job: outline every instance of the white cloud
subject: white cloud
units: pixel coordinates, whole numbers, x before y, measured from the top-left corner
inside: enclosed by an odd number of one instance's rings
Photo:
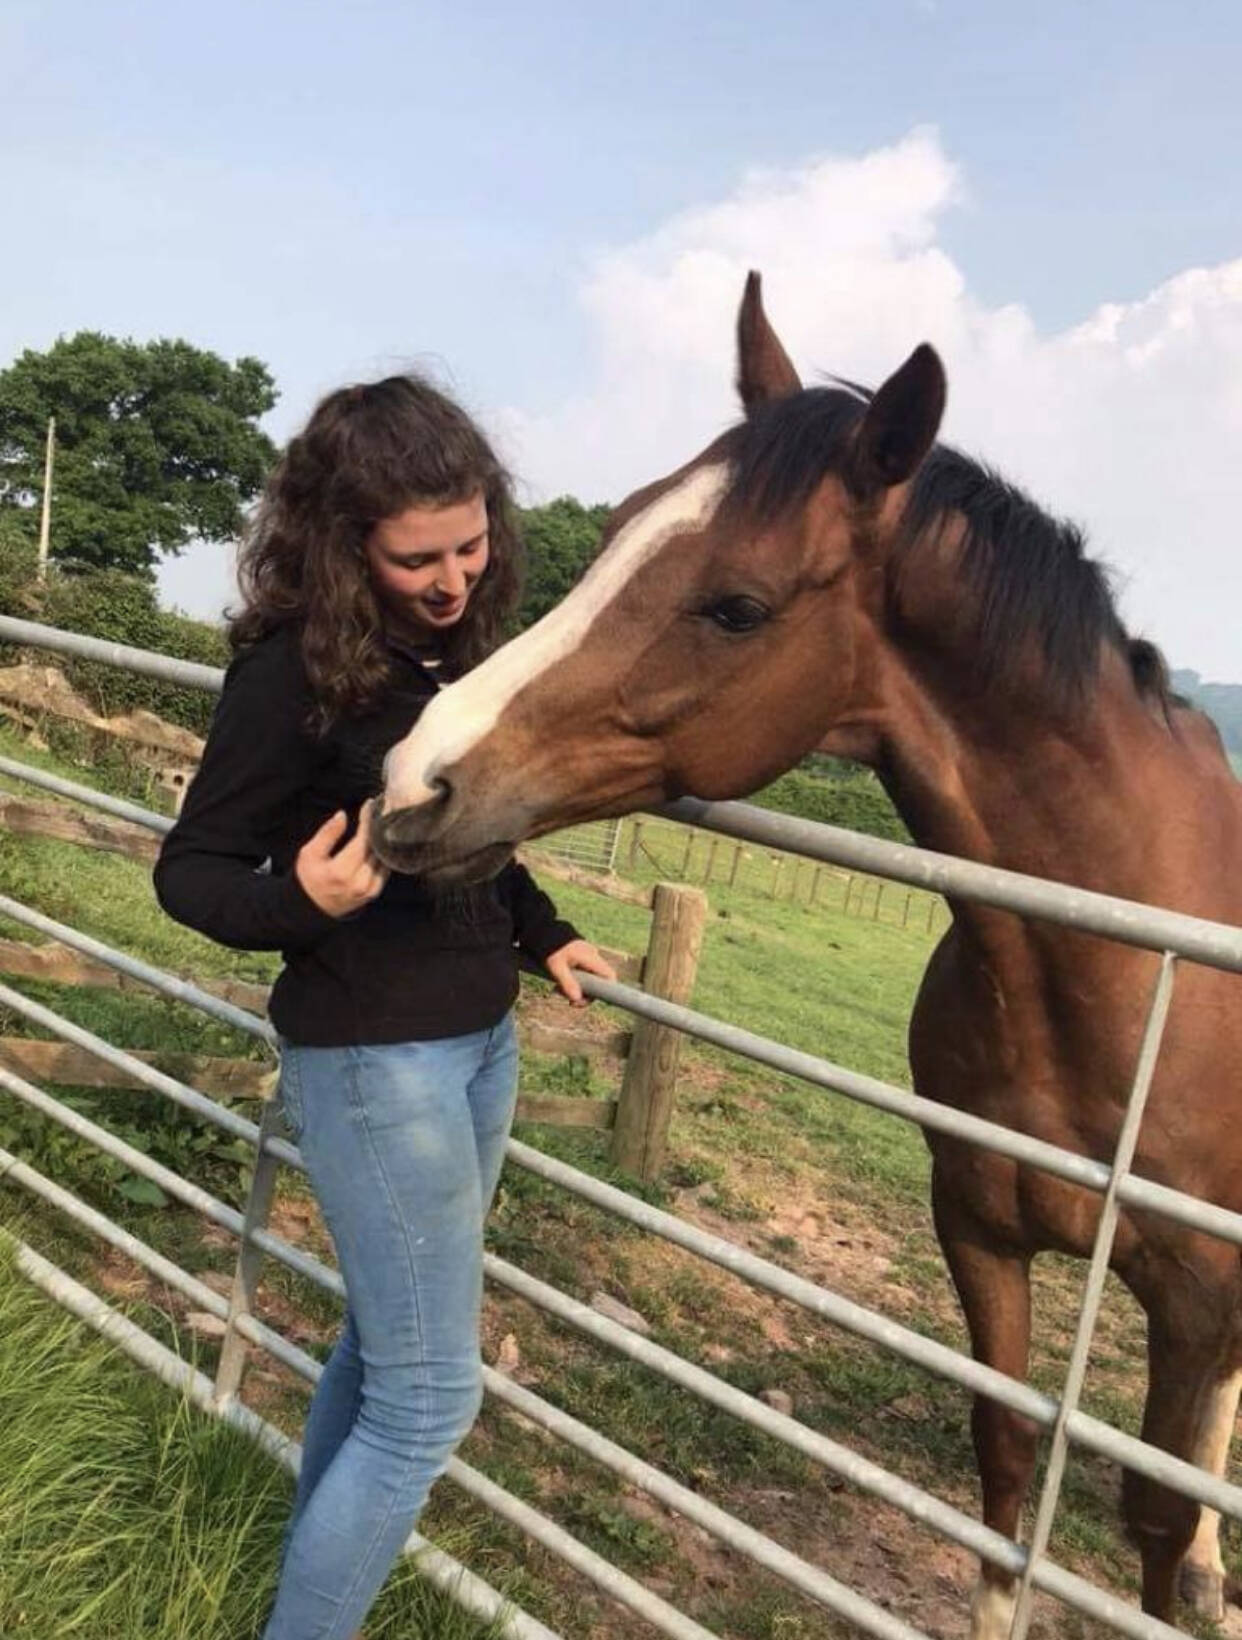
[[[641,241],[599,255],[579,294],[596,333],[597,371],[593,385],[546,417],[508,411],[502,423],[514,464],[539,493],[615,499],[684,461],[737,415],[731,389],[733,322],[747,268],[763,270],[768,312],[807,381],[826,371],[877,383],[922,339],[932,340],[948,364],[951,397],[944,435],[1026,485],[1044,505],[1087,526],[1094,551],[1117,568],[1127,623],[1160,642],[1174,662],[1226,680],[1242,678],[1237,632],[1242,593],[1242,261],[1180,273],[1138,302],[1104,305],[1070,331],[1041,335],[1023,307],[985,307],[937,239],[940,220],[963,195],[962,181],[933,131],[917,130],[897,144],[856,158],[828,158],[790,171],[753,173],[729,199],[681,214]]]

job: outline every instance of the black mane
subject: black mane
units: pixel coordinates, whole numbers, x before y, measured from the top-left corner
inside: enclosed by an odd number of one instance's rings
[[[1116,612],[1107,568],[1086,555],[1084,534],[1075,526],[1051,517],[1026,495],[982,464],[946,445],[935,445],[913,479],[897,546],[898,564],[926,545],[935,545],[945,527],[960,520],[966,527],[959,561],[962,578],[977,602],[976,661],[981,681],[999,684],[1015,681],[1020,659],[1033,641],[1041,647],[1048,687],[1067,704],[1084,699],[1096,682],[1102,644],[1114,646],[1128,659],[1138,692],[1167,705],[1167,670],[1154,646],[1129,638]],[[728,504],[761,523],[772,523],[805,505],[824,475],[842,468],[850,437],[866,410],[869,394],[850,383],[838,387],[812,388],[761,407],[736,430]]]

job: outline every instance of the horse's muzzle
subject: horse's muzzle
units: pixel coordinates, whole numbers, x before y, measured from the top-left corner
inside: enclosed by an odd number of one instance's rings
[[[435,801],[374,813],[371,826],[372,847],[380,861],[392,870],[442,884],[477,882],[494,876],[512,856],[514,844],[507,840],[491,841],[480,844],[456,835],[446,826],[451,794],[447,786]]]

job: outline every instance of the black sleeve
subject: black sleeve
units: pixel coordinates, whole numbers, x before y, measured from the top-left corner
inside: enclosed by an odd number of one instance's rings
[[[512,917],[517,945],[540,964],[549,955],[580,936],[572,924],[559,918],[552,900],[538,886],[525,866],[512,860],[498,876],[497,885],[502,900]]]
[[[286,635],[275,635],[239,655],[229,668],[198,771],[187,792],[181,814],[163,844],[153,874],[160,906],[173,918],[226,945],[253,950],[294,949],[311,943],[336,923],[308,898],[292,870],[282,874],[259,869],[287,837],[290,811],[306,788],[314,768],[315,744],[304,723],[309,696],[294,645]]]

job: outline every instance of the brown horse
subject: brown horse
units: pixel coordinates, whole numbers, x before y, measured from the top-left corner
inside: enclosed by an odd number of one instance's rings
[[[747,417],[684,467],[632,496],[615,512],[601,556],[560,607],[441,695],[390,757],[378,846],[395,867],[451,878],[488,873],[521,838],[687,793],[722,799],[753,791],[821,743],[874,766],[918,842],[934,849],[1223,921],[1242,923],[1242,794],[1205,719],[1169,699],[1159,654],[1122,630],[1101,568],[1084,555],[1082,538],[976,462],[934,442],[946,397],[941,361],[924,345],[873,395],[841,385],[804,390],[765,316],[753,274],[740,311],[738,385]],[[970,903],[953,904],[953,925],[932,957],[911,1023],[911,1059],[918,1092],[1094,1158],[1111,1159],[1158,957]],[[1153,1215],[1123,1211],[1112,1262],[1149,1317],[1149,1378],[1143,1437],[1220,1474],[1242,1382],[1242,1291],[1238,1249]],[[934,1219],[979,1359],[1021,1380],[1028,1369],[1030,1259],[1048,1248],[1086,1256],[1099,1216],[1099,1198],[1044,1173],[932,1134]],[[1242,1211],[1242,981],[1188,964],[1180,976],[1135,1165],[1138,1173]],[[1179,1583],[1200,1611],[1221,1613],[1222,1575],[1214,1515],[1155,1483],[1126,1473],[1124,1514],[1142,1555],[1144,1609],[1169,1619]],[[987,1523],[1015,1536],[1036,1453],[1036,1432],[1022,1418],[981,1397],[972,1418]],[[976,1592],[971,1633],[992,1640],[1008,1631],[1012,1581],[989,1566]]]

